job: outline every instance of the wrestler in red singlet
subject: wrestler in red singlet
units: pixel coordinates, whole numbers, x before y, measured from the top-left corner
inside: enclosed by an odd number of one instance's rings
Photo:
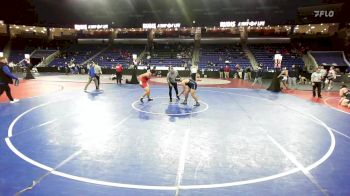
[[[148,100],[148,101],[152,101],[154,99],[150,98],[150,87],[148,83],[148,82],[150,79],[152,75],[152,73],[153,69],[152,71],[148,71],[145,73],[140,75],[139,78],[140,86],[144,89],[145,93],[140,97],[140,102],[144,103],[143,102],[143,98],[147,96]]]
[[[140,86],[143,88],[145,88],[149,86],[148,83],[148,82],[150,78],[148,76],[144,76],[142,75],[144,74],[140,75]]]

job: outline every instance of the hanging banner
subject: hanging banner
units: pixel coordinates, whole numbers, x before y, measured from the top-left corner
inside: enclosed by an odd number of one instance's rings
[[[87,30],[87,25],[85,24],[75,24],[74,27],[75,30]]]
[[[143,28],[145,29],[149,29],[164,28],[179,28],[181,27],[181,23],[166,23],[162,24],[152,23],[143,23]]]
[[[220,22],[220,27],[225,28],[234,27],[238,26],[239,27],[256,27],[265,26],[265,21],[250,21],[249,19],[246,21],[242,21],[238,22],[234,21],[226,21]]]

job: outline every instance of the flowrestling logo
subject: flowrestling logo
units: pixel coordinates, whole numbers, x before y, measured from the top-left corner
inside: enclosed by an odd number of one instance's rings
[[[315,10],[314,13],[314,17],[325,17],[329,18],[334,17],[335,12],[332,10]]]

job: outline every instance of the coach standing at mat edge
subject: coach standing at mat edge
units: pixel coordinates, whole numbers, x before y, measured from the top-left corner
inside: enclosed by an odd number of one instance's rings
[[[121,64],[117,64],[116,69],[116,80],[117,84],[121,84],[122,76],[122,74],[123,68]]]
[[[8,63],[6,58],[4,57],[0,57],[0,96],[5,92],[10,101],[10,103],[15,103],[19,101],[18,99],[14,99],[12,96],[11,91],[9,84],[13,84],[13,80],[15,80],[15,85],[17,86],[19,83],[19,79],[14,75],[11,72],[8,65],[6,64]]]

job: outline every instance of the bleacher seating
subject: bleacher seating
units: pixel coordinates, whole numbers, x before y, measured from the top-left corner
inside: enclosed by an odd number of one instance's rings
[[[237,45],[211,44],[201,45],[199,57],[199,67],[217,70],[220,66],[224,66],[228,63],[233,69],[236,64],[240,64],[242,68],[250,66],[250,62],[243,51],[241,46]],[[152,49],[147,51],[142,60],[143,64],[149,64],[152,66],[167,66],[171,65],[176,66],[189,66],[192,57],[193,45],[159,44]],[[276,51],[280,51],[283,56],[282,66],[290,67],[294,64],[303,67],[304,63],[299,54],[295,51],[290,49],[290,44],[272,44],[270,45],[253,45],[249,46],[258,63],[262,63],[266,69],[266,67],[273,68],[273,57]],[[127,66],[132,63],[132,54],[136,54],[139,56],[146,46],[144,45],[127,45],[121,44],[111,46],[92,60],[94,61],[103,67],[112,67],[119,63],[125,66]],[[105,47],[108,47],[105,45],[85,45],[74,45],[67,49],[60,58],[57,58],[50,63],[50,66],[63,66],[74,60],[74,64],[80,64]]]
[[[62,54],[57,58],[52,61],[49,65],[50,66],[61,67],[69,63],[69,62],[73,62],[76,64],[81,64],[99,51],[103,49],[103,48],[108,46],[104,45],[84,44],[77,44],[70,47],[65,51],[62,51]]]
[[[193,49],[193,45],[178,45],[174,44],[174,45],[161,44],[159,45],[155,45],[153,50],[149,50],[149,60],[147,57],[148,55],[145,55],[143,61],[153,66],[167,66],[171,65],[179,67],[183,66],[188,63],[190,59],[191,61]]]
[[[339,66],[347,66],[347,65],[344,60],[343,55],[343,53],[339,51],[311,51],[311,54],[315,59],[318,64],[321,65],[332,66],[330,65]]]
[[[255,58],[258,63],[262,63],[265,68],[272,69],[274,66],[274,56],[277,50],[278,51],[282,54],[283,57],[282,62],[282,67],[286,67],[289,68],[293,65],[297,65],[303,67],[304,63],[302,59],[298,53],[296,51],[292,52],[292,51],[289,44],[272,44],[270,45],[250,45],[249,47]]]
[[[33,52],[27,49],[24,50],[11,50],[9,54],[8,61],[11,62],[15,63],[16,64],[18,63],[25,58],[25,54],[30,54]]]
[[[125,67],[126,67],[132,63],[132,54],[137,54],[138,57],[145,48],[145,45],[112,45],[112,46],[108,48],[108,49],[97,56],[92,60],[101,66],[105,68],[114,66],[117,64],[121,64]]]
[[[46,58],[58,50],[37,50],[30,56],[33,58]]]
[[[60,56],[60,57],[54,59],[49,65],[49,66],[56,67],[63,67],[69,63],[70,61],[70,59],[68,59],[64,56]]]
[[[225,66],[227,61],[230,63],[228,63],[233,69],[236,64],[240,64],[242,68],[249,66],[250,64],[249,60],[248,60],[240,46],[232,45],[220,45],[214,44],[216,45],[202,45],[200,50],[199,67],[206,68],[214,68],[218,69],[221,66]]]

